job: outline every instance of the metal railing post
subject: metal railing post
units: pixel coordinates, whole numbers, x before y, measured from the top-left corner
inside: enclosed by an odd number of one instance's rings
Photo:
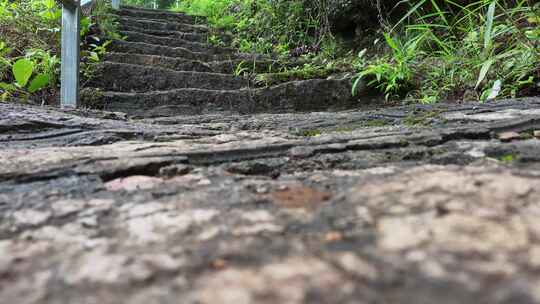
[[[60,0],[62,3],[62,21],[61,44],[61,85],[60,96],[62,108],[75,108],[79,106],[79,82],[80,60],[80,34],[81,6],[91,4],[94,0]],[[120,5],[120,0],[112,0],[112,5],[114,9],[119,9]]]
[[[62,9],[62,21],[61,44],[61,108],[76,108],[79,104],[79,83],[80,49],[80,8],[77,2],[75,5],[69,5],[63,4]]]

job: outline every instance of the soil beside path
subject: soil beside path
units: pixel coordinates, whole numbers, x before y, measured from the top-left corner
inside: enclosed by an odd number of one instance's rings
[[[220,114],[133,120],[123,114],[88,110],[68,111],[0,103],[0,303],[369,303],[539,303],[540,295],[540,97],[483,104],[392,107],[380,110],[289,114],[232,115]]]

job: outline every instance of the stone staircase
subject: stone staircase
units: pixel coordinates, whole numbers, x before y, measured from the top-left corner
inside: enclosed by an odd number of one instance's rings
[[[117,14],[120,34],[126,39],[113,41],[109,52],[98,66],[94,78],[88,81],[82,93],[83,106],[111,111],[125,112],[133,116],[147,117],[202,114],[222,112],[243,113],[312,111],[349,106],[355,102],[350,93],[351,87],[350,75],[338,75],[324,79],[316,79],[286,82],[275,85],[262,87],[247,78],[235,75],[235,70],[242,63],[259,71],[267,71],[277,66],[277,62],[269,57],[256,54],[246,54],[229,47],[218,47],[208,43],[208,36],[216,33],[204,24],[205,18],[167,11],[151,10],[124,6]],[[218,33],[224,41],[230,40],[227,34]]]

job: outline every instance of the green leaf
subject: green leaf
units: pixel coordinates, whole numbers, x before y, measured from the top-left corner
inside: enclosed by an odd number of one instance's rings
[[[33,72],[34,66],[33,62],[29,60],[25,59],[18,59],[12,67],[12,71],[15,77],[15,79],[18,85],[22,87],[26,86]]]
[[[55,6],[56,4],[54,0],[47,0],[43,1],[43,2],[46,8],[51,9],[55,8]]]
[[[48,86],[50,81],[50,76],[46,74],[38,74],[31,82],[28,88],[29,93],[34,93]]]
[[[390,31],[391,32],[392,32],[401,24],[408,18],[418,10],[427,0],[421,0],[405,14],[394,26]],[[408,1],[404,0],[406,1],[401,1],[397,4],[400,4]]]
[[[9,92],[5,92],[0,95],[0,100],[1,102],[5,102],[10,95],[10,93]]]
[[[490,90],[490,92],[488,96],[486,97],[486,101],[492,100],[496,98],[498,98],[497,97],[501,91],[502,87],[502,82],[499,78],[498,80],[496,80],[493,86]]]
[[[483,81],[487,75],[494,61],[493,59],[489,59],[482,64],[481,70],[476,84],[475,89],[477,89]]]
[[[17,88],[12,84],[7,83],[3,82],[0,82],[0,89],[7,92],[12,92],[17,90]]]
[[[392,37],[390,34],[386,33],[385,32],[384,37],[387,43],[396,53],[400,53],[401,51],[396,42]]]
[[[352,89],[352,96],[356,96],[357,94],[358,87],[362,78],[361,76],[357,76],[357,77],[353,84]]]
[[[444,22],[444,24],[448,26],[449,24],[449,23],[445,16],[445,11],[444,13],[438,5],[436,0],[431,0],[431,4],[435,10],[437,15],[439,15]]]
[[[16,87],[13,85],[8,83],[2,82],[0,82],[0,101],[2,102],[4,102],[8,99],[7,98],[11,96],[12,92],[16,91]]]
[[[486,18],[486,22],[484,34],[484,50],[486,53],[491,49],[492,43],[492,38],[493,26],[497,1],[493,0],[489,6],[488,11]]]

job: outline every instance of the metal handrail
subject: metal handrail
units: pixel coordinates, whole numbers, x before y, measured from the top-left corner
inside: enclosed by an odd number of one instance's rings
[[[62,4],[62,22],[61,45],[61,108],[75,108],[79,106],[79,83],[80,61],[80,32],[81,8],[91,4],[97,0],[59,0]],[[113,9],[119,9],[120,4],[120,0],[112,0],[112,5]]]

